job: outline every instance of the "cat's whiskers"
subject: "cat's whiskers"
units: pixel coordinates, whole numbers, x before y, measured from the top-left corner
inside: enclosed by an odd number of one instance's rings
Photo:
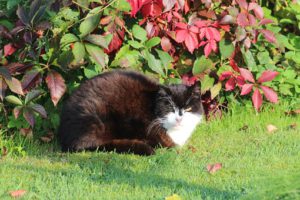
[[[161,125],[163,121],[163,118],[158,118],[154,120],[153,120],[148,127],[146,133],[147,131],[147,135],[153,134],[154,132],[154,134],[158,133],[160,128],[161,128]]]

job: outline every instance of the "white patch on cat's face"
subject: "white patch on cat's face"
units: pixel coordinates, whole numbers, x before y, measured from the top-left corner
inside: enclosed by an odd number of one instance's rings
[[[202,115],[195,113],[182,111],[182,115],[180,117],[179,113],[179,109],[175,109],[175,112],[171,112],[167,114],[162,122],[163,126],[167,131],[167,133],[174,143],[180,146],[183,146],[192,134],[192,133],[198,124],[200,124],[202,119]]]

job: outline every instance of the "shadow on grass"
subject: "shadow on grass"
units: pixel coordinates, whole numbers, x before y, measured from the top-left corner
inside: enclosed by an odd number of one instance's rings
[[[65,154],[56,153],[46,158],[50,159],[52,164],[61,163],[63,159],[68,168],[58,169],[53,168],[53,169],[47,167],[22,164],[17,164],[12,166],[27,173],[34,173],[39,172],[42,174],[46,173],[52,175],[55,177],[58,175],[67,177],[78,176],[87,178],[92,183],[109,185],[110,184],[116,184],[120,185],[125,184],[133,188],[138,187],[146,191],[147,188],[166,189],[174,193],[181,194],[183,191],[190,196],[199,197],[203,199],[237,199],[241,194],[237,192],[227,191],[223,191],[219,189],[208,187],[183,180],[178,177],[174,174],[173,178],[163,177],[164,170],[168,170],[168,166],[164,166],[162,170],[149,169],[145,170],[135,171],[131,169],[131,166],[135,166],[137,162],[147,163],[147,160],[154,158],[156,155],[152,157],[140,157],[129,155],[122,155],[109,153]],[[36,156],[37,159],[44,159],[46,157]],[[165,155],[161,154],[159,158],[163,160]],[[103,173],[101,174],[90,173],[95,171]],[[168,160],[163,162],[168,163],[173,161]],[[157,163],[160,164],[164,165],[164,163]]]

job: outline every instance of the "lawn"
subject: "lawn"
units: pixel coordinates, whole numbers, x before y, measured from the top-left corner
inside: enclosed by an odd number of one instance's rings
[[[176,194],[183,199],[274,199],[278,196],[282,199],[295,199],[300,198],[300,116],[287,116],[283,113],[288,109],[288,104],[282,104],[274,107],[269,107],[257,115],[253,108],[237,107],[224,116],[222,120],[211,121],[200,125],[187,145],[181,149],[159,149],[156,155],[148,157],[143,157],[132,155],[121,155],[114,153],[95,153],[87,152],[72,154],[61,154],[56,144],[40,144],[40,142],[26,141],[17,138],[13,141],[3,139],[0,143],[4,144],[9,148],[23,147],[23,153],[11,153],[0,159],[0,199],[10,199],[9,192],[14,190],[23,189],[27,191],[23,198],[28,199],[140,199],[161,199]],[[215,163],[222,163],[222,168],[213,174],[207,172],[206,165]],[[279,130],[269,133],[266,128],[268,124],[274,124]]]

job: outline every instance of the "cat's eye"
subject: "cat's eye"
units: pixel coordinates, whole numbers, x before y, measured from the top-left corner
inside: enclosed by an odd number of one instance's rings
[[[192,107],[189,107],[185,109],[185,112],[189,112],[192,111]]]

